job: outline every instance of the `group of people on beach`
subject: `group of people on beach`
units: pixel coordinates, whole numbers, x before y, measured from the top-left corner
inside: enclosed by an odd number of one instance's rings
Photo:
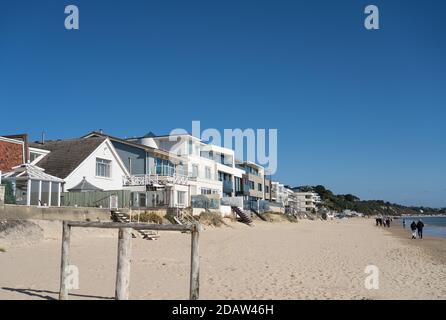
[[[390,228],[390,223],[393,219],[390,217],[384,217],[380,216],[376,218],[376,226],[382,226]]]
[[[412,221],[411,225],[410,223],[410,228],[412,232],[412,239],[416,239],[418,234],[418,238],[423,239],[423,232],[424,224],[420,218],[418,221],[419,222]],[[403,220],[403,228],[405,228],[406,223],[404,218]]]

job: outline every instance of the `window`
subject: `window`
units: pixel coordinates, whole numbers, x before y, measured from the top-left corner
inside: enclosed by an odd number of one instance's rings
[[[255,190],[255,183],[253,181],[249,181],[249,186],[251,190]]]
[[[36,153],[30,152],[30,162],[32,162],[36,160],[37,158],[41,156],[41,155]]]
[[[208,195],[212,194],[212,190],[207,188],[201,188],[201,194],[204,195]]]
[[[269,186],[265,186],[265,192],[268,193],[269,193]]]
[[[186,196],[186,192],[184,191],[177,191],[177,204],[180,205],[185,205]]]
[[[211,179],[211,168],[209,167],[205,167],[205,178],[209,180]]]
[[[258,191],[262,191],[263,189],[263,187],[261,183],[259,183],[258,186]]]
[[[236,192],[241,191],[241,179],[239,177],[235,177],[235,190]]]
[[[192,177],[198,177],[198,165],[194,164],[192,167]]]
[[[112,161],[99,158],[96,158],[96,176],[101,177],[105,177],[110,178],[111,176],[111,162]]]
[[[188,140],[188,154],[191,155],[193,154],[193,144],[192,140]]]

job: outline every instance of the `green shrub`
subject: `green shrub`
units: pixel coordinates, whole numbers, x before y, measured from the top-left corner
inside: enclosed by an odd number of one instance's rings
[[[5,187],[5,204],[16,204],[16,200],[14,194],[13,186],[11,182],[9,181],[4,181],[6,182],[2,183]]]

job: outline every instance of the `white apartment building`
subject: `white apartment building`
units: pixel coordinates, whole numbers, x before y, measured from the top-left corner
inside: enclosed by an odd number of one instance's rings
[[[295,196],[297,205],[297,208],[299,212],[313,212],[317,211],[317,204],[321,201],[320,197],[317,193],[313,192],[295,192]]]
[[[217,173],[218,180],[222,182],[222,197],[231,197],[242,194],[242,181],[243,175],[245,171],[241,169],[236,167],[235,162],[235,155],[234,150],[209,144],[211,145],[206,145],[202,148],[201,155],[202,157],[213,160],[215,163],[215,170]]]
[[[279,182],[274,182],[274,180],[271,184],[272,193],[271,194],[271,199],[272,201],[283,205],[283,206],[287,203],[288,194],[284,185]]]
[[[163,150],[181,158],[183,161],[181,170],[188,176],[188,184],[190,187],[190,195],[217,195],[222,198],[223,192],[223,182],[219,180],[217,165],[215,161],[206,156],[209,147],[198,138],[188,134],[178,135],[157,136],[145,137],[143,141],[137,141],[143,143],[157,149]]]

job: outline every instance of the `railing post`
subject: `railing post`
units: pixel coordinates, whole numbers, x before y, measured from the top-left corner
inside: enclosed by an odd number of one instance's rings
[[[69,275],[69,265],[70,261],[69,257],[70,245],[70,238],[71,228],[67,221],[64,221],[63,224],[62,245],[61,254],[61,266],[60,285],[59,300],[68,300],[68,288],[67,284]]]
[[[116,281],[115,300],[128,300],[129,298],[130,277],[131,249],[131,228],[119,228],[118,247],[117,274]]]
[[[190,300],[199,300],[199,275],[200,269],[199,246],[199,234],[201,226],[197,223],[195,223],[191,233],[191,263],[190,286]]]

